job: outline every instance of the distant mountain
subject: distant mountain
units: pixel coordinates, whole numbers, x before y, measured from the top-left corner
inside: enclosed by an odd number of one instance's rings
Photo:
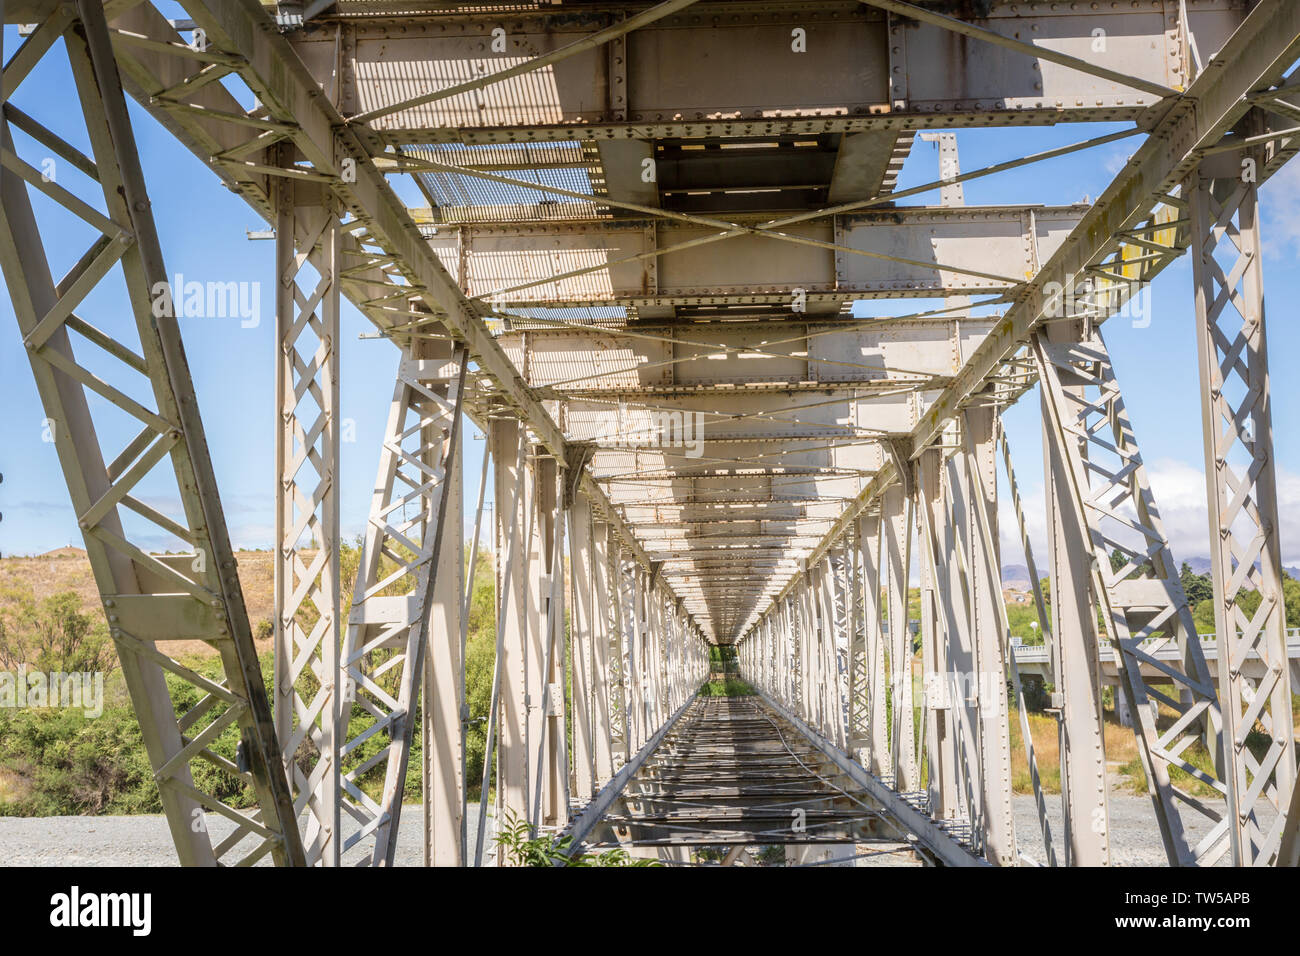
[[[1212,570],[1212,561],[1207,557],[1198,556],[1196,557],[1184,559],[1195,574],[1209,575]],[[1283,566],[1284,573],[1294,579],[1300,580],[1300,568]]]
[[[1030,587],[1032,583],[1027,567],[1023,565],[1004,565],[1002,569],[1002,581],[1003,587],[1026,588]]]
[[[1002,566],[1002,583],[1005,588],[1028,589],[1031,585],[1028,569],[1023,565],[1014,564]],[[1200,575],[1209,575],[1213,567],[1210,559],[1204,555],[1181,559],[1179,566],[1180,571],[1182,562],[1187,563],[1194,573]],[[1286,574],[1295,579],[1300,580],[1300,568],[1290,567],[1284,567]],[[1044,564],[1038,569],[1045,577],[1048,572],[1048,565]]]

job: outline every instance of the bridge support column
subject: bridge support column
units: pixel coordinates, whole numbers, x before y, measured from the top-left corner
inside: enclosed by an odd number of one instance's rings
[[[623,551],[612,524],[607,526],[607,542],[605,568],[605,585],[609,607],[609,622],[611,725],[612,742],[616,769],[625,764],[635,752],[631,742],[632,732],[628,702],[629,647],[623,581]]]
[[[1089,578],[1091,560],[1087,531],[1075,509],[1069,503],[1064,460],[1048,423],[1051,415],[1044,398],[1044,485],[1047,514],[1049,574],[1055,659],[1059,664],[1055,705],[1059,710],[1060,753],[1066,866],[1109,866],[1109,817],[1099,672],[1094,650],[1099,640]]]
[[[850,752],[877,777],[883,775],[887,759],[887,730],[885,726],[885,699],[883,693],[885,666],[881,629],[879,564],[880,542],[880,522],[878,514],[860,516],[856,523],[853,552],[855,599],[855,625],[849,658],[848,695],[849,706],[848,725]]]
[[[392,865],[429,633],[452,473],[458,468],[459,431],[466,362],[466,351],[445,341],[421,343],[417,353],[402,352],[362,549],[342,655],[345,683],[339,730],[343,809],[357,825],[340,849],[343,854],[373,838],[372,864]],[[384,767],[383,789],[377,802],[362,787],[362,778],[379,765]],[[369,714],[375,720],[352,735],[347,731],[354,708]],[[379,733],[388,741],[378,752],[365,758],[361,746]]]
[[[815,707],[813,724],[823,736],[830,740],[834,740],[834,730],[830,720],[831,700],[831,686],[829,660],[834,641],[834,623],[835,619],[831,565],[829,555],[820,562],[812,573],[812,610],[815,617],[815,639],[812,649],[812,681],[813,701]]]
[[[625,647],[625,669],[624,673],[626,738],[629,753],[634,754],[640,750],[647,738],[643,711],[641,677],[642,671],[641,655],[642,651],[637,595],[637,564],[630,553],[619,550],[615,576],[620,614],[620,627]]]
[[[529,740],[531,803],[530,821],[536,826],[562,827],[568,819],[568,761],[566,735],[565,676],[565,636],[564,539],[566,487],[568,479],[555,459],[544,454],[540,446],[534,464],[535,470],[539,573],[535,575],[538,607],[537,676],[531,683],[530,695],[531,733]]]
[[[924,700],[922,719],[924,727],[931,814],[937,819],[957,819],[963,816],[958,763],[959,715],[955,712],[954,689],[951,685],[947,633],[956,626],[949,618],[957,598],[941,575],[950,557],[943,534],[948,523],[941,479],[941,450],[932,449],[924,452],[916,462],[916,507],[921,558],[921,622]]]
[[[815,682],[815,651],[817,622],[814,611],[813,569],[808,568],[799,587],[799,612],[797,637],[799,670],[796,678],[798,713],[809,725],[815,725],[816,719],[815,695],[817,690]]]
[[[594,756],[592,698],[593,688],[593,630],[596,611],[593,606],[591,541],[592,533],[590,504],[584,495],[574,496],[569,512],[570,542],[571,622],[570,629],[571,637],[573,732],[573,780],[571,788],[575,800],[584,804],[594,795],[596,775]]]
[[[1264,306],[1258,188],[1253,171],[1263,166],[1263,153],[1252,151],[1243,158],[1234,153],[1208,159],[1186,183],[1191,212],[1196,308],[1220,694],[1228,753],[1225,770],[1232,863],[1300,865],[1300,805],[1292,804],[1296,789],[1296,762],[1291,685],[1288,661]],[[1264,756],[1258,760],[1246,744],[1247,730],[1258,722],[1270,741]],[[1241,598],[1250,590],[1261,598],[1254,614],[1247,612]],[[1248,678],[1245,664],[1256,654],[1264,677]]]
[[[1080,547],[1091,553],[1091,566],[1079,570],[1091,574],[1092,592],[1110,641],[1097,650],[1113,655],[1139,731],[1136,736],[1170,865],[1210,865],[1230,848],[1223,826],[1193,847],[1180,817],[1182,805],[1215,817],[1220,811],[1187,799],[1171,785],[1172,766],[1194,775],[1205,773],[1188,760],[1187,747],[1203,745],[1217,765],[1222,765],[1221,716],[1217,694],[1151,491],[1137,442],[1101,334],[1084,322],[1073,328],[1054,323],[1051,334],[1036,333],[1032,345],[1040,376],[1052,453],[1060,465],[1055,484],[1057,505],[1071,517]],[[1178,659],[1160,663],[1146,642],[1157,640],[1178,647]],[[1158,726],[1150,704],[1153,700],[1178,715],[1167,730]],[[1149,681],[1141,669],[1153,665],[1160,677]],[[1093,631],[1091,602],[1087,602],[1088,631]],[[1131,508],[1132,518],[1116,513],[1120,507]]]
[[[489,422],[489,436],[494,465],[494,514],[496,530],[496,598],[499,638],[497,725],[497,810],[500,823],[506,822],[502,814],[513,814],[516,819],[527,819],[529,808],[527,769],[527,716],[529,609],[528,604],[529,544],[533,537],[532,483],[528,477],[528,448],[525,430],[518,420],[502,415]]]
[[[887,719],[887,699],[889,683],[885,651],[886,636],[882,630],[881,611],[881,522],[880,515],[873,514],[859,518],[857,540],[861,564],[861,616],[863,623],[863,643],[865,652],[860,680],[865,693],[865,705],[867,767],[876,777],[892,776],[889,756],[890,733]]]
[[[465,795],[464,758],[464,659],[462,651],[466,592],[463,503],[463,434],[457,431],[452,467],[446,478],[446,507],[440,529],[441,541],[433,585],[429,626],[429,641],[422,680],[422,768],[425,864],[431,866],[465,866],[463,838]]]
[[[885,490],[882,502],[884,569],[887,574],[886,612],[887,616],[889,661],[889,690],[892,707],[890,751],[892,758],[894,788],[902,792],[914,792],[920,789],[916,743],[914,708],[913,654],[908,605],[908,583],[911,555],[913,499],[910,474],[905,474],[905,484],[896,484]]]
[[[1006,662],[1004,646],[1008,638],[1003,601],[998,526],[997,477],[995,451],[997,412],[991,404],[971,407],[963,413],[965,496],[968,500],[969,584],[972,594],[972,618],[978,673],[974,686],[978,699],[980,753],[985,849],[987,860],[998,865],[1015,865],[1018,861],[1012,802],[1012,772]]]
[[[649,626],[649,602],[647,592],[647,585],[650,573],[636,564],[633,569],[632,583],[634,610],[634,624],[637,635],[637,653],[633,676],[637,689],[636,698],[638,702],[637,723],[644,729],[641,747],[657,728],[653,716],[653,704],[654,690],[651,682],[652,642]]]
[[[595,784],[597,791],[612,779],[615,771],[613,760],[615,733],[613,709],[615,666],[613,658],[610,595],[608,584],[608,523],[593,517],[591,538],[592,640],[593,653],[592,686],[593,747],[595,769]]]
[[[849,747],[848,722],[848,669],[851,644],[855,636],[855,620],[857,613],[855,598],[853,546],[847,540],[831,559],[834,609],[834,642],[831,648],[831,664],[833,719],[837,744],[846,751]]]
[[[339,770],[337,726],[341,677],[339,653],[341,638],[339,562],[339,281],[340,224],[331,205],[295,204],[295,185],[286,179],[278,185],[276,233],[277,420],[276,547],[274,599],[275,723],[299,814],[307,812],[304,846],[308,864],[338,865],[340,851]],[[309,257],[320,271],[307,266]]]

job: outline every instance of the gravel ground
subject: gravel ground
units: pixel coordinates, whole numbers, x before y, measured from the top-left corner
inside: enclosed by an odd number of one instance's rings
[[[1149,796],[1111,793],[1109,802],[1110,836],[1112,863],[1119,866],[1166,866],[1167,860],[1157,826],[1153,805]],[[1030,796],[1016,796],[1014,800],[1014,816],[1018,848],[1021,853],[1042,864],[1046,862],[1041,829],[1034,799]],[[1060,795],[1045,795],[1053,843],[1059,860],[1063,860],[1063,831]],[[1194,843],[1204,836],[1213,824],[1196,811],[1183,812],[1183,820],[1189,836]]]
[[[0,817],[0,866],[129,866],[173,866],[177,863],[174,846],[164,817],[160,815],[62,817],[26,818]],[[405,866],[420,866],[423,861],[421,805],[411,805],[403,808],[399,832],[396,863]],[[208,821],[215,843],[231,831],[233,825],[218,815],[209,815]],[[469,837],[471,848],[474,844],[478,808],[473,804],[469,809]],[[269,865],[269,857],[258,864]]]
[[[0,866],[164,866],[176,864],[175,852],[163,816],[125,816],[26,818],[0,817]],[[1143,796],[1112,794],[1110,804],[1113,863],[1125,866],[1162,866],[1165,860],[1150,800]],[[1021,852],[1039,862],[1046,861],[1033,797],[1014,797],[1017,836]],[[421,807],[414,805],[404,808],[399,835],[397,864],[415,867],[422,864]],[[1059,853],[1062,836],[1059,796],[1048,796],[1048,814]],[[861,859],[858,865],[911,865],[911,861],[905,853]],[[1191,836],[1198,839],[1207,829],[1196,814],[1185,814]],[[210,823],[218,839],[229,830],[224,820],[217,818]],[[470,840],[473,845],[477,806],[470,806]],[[864,852],[883,847],[861,847]]]

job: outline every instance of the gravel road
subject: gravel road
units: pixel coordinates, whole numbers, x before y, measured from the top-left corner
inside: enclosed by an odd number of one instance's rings
[[[174,846],[164,817],[160,815],[17,818],[0,816],[0,866],[128,866],[172,866],[177,864]],[[398,838],[397,865],[420,866],[423,862],[421,806],[412,805],[403,808]],[[209,815],[208,820],[215,843],[228,834],[234,826],[220,816]],[[469,807],[469,841],[474,846],[477,805]],[[265,859],[258,865],[269,865],[269,859]]]
[[[24,818],[0,817],[0,866],[175,866],[175,852],[163,816],[128,816]],[[1126,866],[1160,866],[1166,863],[1149,798],[1112,793],[1110,804],[1113,863]],[[1021,852],[1041,863],[1045,858],[1033,797],[1014,797],[1017,837]],[[397,864],[415,866],[422,864],[421,820],[419,805],[404,808],[399,835]],[[1062,836],[1059,796],[1048,796],[1048,814],[1059,853]],[[1194,839],[1203,834],[1206,827],[1188,813],[1189,830]],[[224,820],[216,818],[210,824],[218,839],[229,831]],[[470,839],[473,844],[477,806],[471,807]],[[905,857],[879,858],[878,863],[905,864]],[[862,860],[864,866],[874,861]]]

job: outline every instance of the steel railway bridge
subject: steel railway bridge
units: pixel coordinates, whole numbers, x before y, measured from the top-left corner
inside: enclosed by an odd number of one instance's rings
[[[1296,865],[1300,822],[1265,335],[1258,188],[1300,149],[1300,5],[1288,0],[667,1],[614,7],[597,0],[4,1],[3,156],[0,263],[182,864],[391,865],[411,755],[421,754],[426,862],[470,865],[464,763],[467,540],[465,500],[494,482],[497,650],[488,738],[495,755],[495,812],[599,846],[622,842],[671,854],[692,843],[742,844],[901,841],[932,864],[1110,863],[1100,665],[1117,675],[1170,865]],[[277,343],[275,686],[264,685],[176,315],[184,290],[170,288],[126,99],[130,97],[274,227]],[[1186,312],[1197,339],[1218,652],[1207,665],[1101,328],[1170,262],[1192,257]],[[1033,577],[1051,577],[1052,615],[1037,594],[1060,722],[1065,830],[1030,841],[1012,827],[1009,680],[1016,675],[999,575],[999,467]],[[345,295],[400,352],[357,578],[348,599],[339,565],[339,319]],[[1124,140],[1134,152],[1096,201],[1073,205],[966,206],[962,184],[991,175],[1031,181],[1043,161]],[[999,412],[1038,385],[1050,541],[1035,566]],[[1111,132],[989,167],[960,170],[954,130],[1107,123]],[[758,698],[698,699],[711,643],[733,644]],[[900,190],[896,178],[917,137],[938,144],[938,177]],[[247,782],[257,805],[236,809],[203,788],[200,762]],[[24,105],[37,65],[66,77],[59,116]],[[207,642],[225,675],[213,681],[172,657],[177,640]],[[464,416],[488,438],[483,475],[463,475]],[[912,563],[920,572],[919,661],[905,622]],[[918,299],[905,317],[863,315],[854,301]],[[84,246],[50,248],[54,215],[85,230]],[[232,725],[242,741],[232,762],[211,746]],[[219,841],[202,822],[214,813],[235,824]],[[144,546],[162,534],[184,544],[164,554]],[[807,828],[781,825],[793,804]]]

